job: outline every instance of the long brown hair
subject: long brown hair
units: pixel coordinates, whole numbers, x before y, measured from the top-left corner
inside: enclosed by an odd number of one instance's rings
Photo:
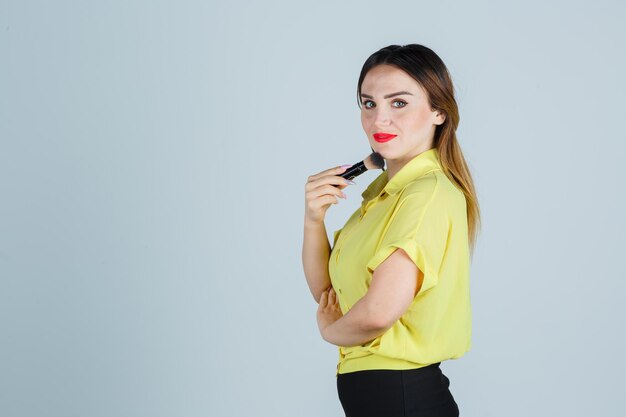
[[[394,66],[402,70],[415,79],[424,89],[428,94],[429,103],[432,110],[445,114],[445,121],[436,127],[433,144],[438,150],[444,174],[465,194],[467,212],[468,228],[468,242],[472,255],[480,225],[480,209],[472,177],[456,137],[456,131],[460,118],[457,104],[454,95],[454,88],[452,80],[447,68],[439,56],[429,48],[419,44],[401,45],[390,45],[379,50],[370,56],[363,65],[358,82],[357,91],[357,99],[359,108],[361,108],[361,86],[366,75],[373,67],[383,64]]]

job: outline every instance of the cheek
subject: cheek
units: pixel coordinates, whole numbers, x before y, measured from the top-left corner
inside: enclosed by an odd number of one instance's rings
[[[413,112],[409,113],[405,113],[402,117],[402,121],[404,126],[409,129],[414,130],[421,130],[430,127],[431,123],[431,113],[427,110],[420,110]]]
[[[362,113],[361,116],[361,125],[364,131],[369,133],[369,132],[372,128],[372,124],[376,121],[371,116],[366,113]]]

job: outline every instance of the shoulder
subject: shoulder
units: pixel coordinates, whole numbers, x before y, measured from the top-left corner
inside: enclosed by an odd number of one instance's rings
[[[429,198],[437,191],[439,179],[437,175],[438,170],[433,170],[409,182],[405,187],[403,191],[403,197],[420,198]]]
[[[421,205],[426,205],[433,204],[443,208],[454,206],[461,206],[465,207],[465,197],[463,193],[445,174],[441,169],[435,169],[415,179],[409,183],[402,192],[401,200],[408,199],[417,202]]]

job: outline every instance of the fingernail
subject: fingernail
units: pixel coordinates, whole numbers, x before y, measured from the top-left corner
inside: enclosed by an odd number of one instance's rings
[[[346,179],[346,182],[353,185],[356,184],[354,181]]]
[[[346,165],[342,165],[341,168],[346,168],[352,166],[352,164],[344,164]]]

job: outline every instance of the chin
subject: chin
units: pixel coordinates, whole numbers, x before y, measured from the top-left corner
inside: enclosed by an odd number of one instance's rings
[[[378,142],[370,146],[375,152],[379,153],[382,157],[386,159],[389,155],[389,150],[387,149],[383,149],[386,148],[383,146],[381,150]]]
[[[397,155],[395,155],[388,149],[376,150],[375,148],[375,151],[379,153],[385,160],[398,158],[397,157]]]

